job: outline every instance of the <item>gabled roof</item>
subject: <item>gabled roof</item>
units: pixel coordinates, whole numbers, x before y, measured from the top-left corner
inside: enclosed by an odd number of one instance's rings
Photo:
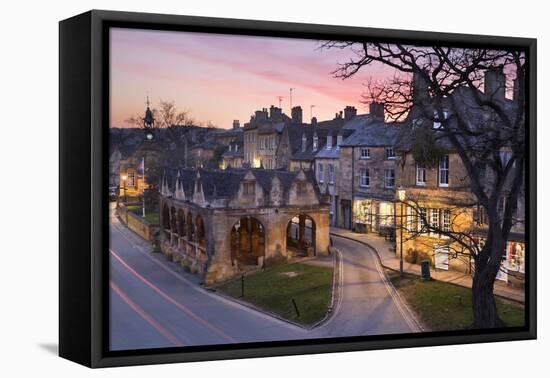
[[[238,193],[241,183],[249,173],[252,174],[258,183],[266,193],[270,193],[272,186],[273,180],[276,176],[281,183],[282,190],[287,194],[296,178],[302,171],[295,171],[291,172],[279,170],[249,169],[233,168],[222,170],[211,170],[182,168],[184,169],[166,169],[163,178],[164,182],[171,192],[174,193],[176,188],[176,181],[179,177],[186,198],[193,198],[193,194],[195,189],[195,184],[197,180],[201,183],[203,192],[207,201],[219,198],[230,198],[234,196]],[[312,185],[318,198],[321,198],[319,190],[315,180],[314,173],[310,171],[304,171],[305,177]]]

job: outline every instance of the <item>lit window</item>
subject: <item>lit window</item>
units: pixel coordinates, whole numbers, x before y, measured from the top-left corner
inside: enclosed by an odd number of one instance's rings
[[[389,159],[395,159],[395,152],[393,148],[391,147],[386,147],[385,152],[386,150],[386,158]]]
[[[439,186],[445,187],[449,185],[449,157],[450,156],[446,155],[440,159],[439,166]]]
[[[361,159],[369,159],[370,157],[370,149],[368,148],[361,148]]]
[[[443,209],[442,212],[441,217],[442,215],[442,231],[446,232],[450,232],[451,230],[451,217],[450,210],[448,209]]]
[[[135,173],[134,171],[130,171],[128,172],[127,173],[127,177],[126,186],[132,187],[136,186],[135,177]]]
[[[428,220],[427,217],[427,209],[425,208],[419,208],[418,211],[418,219],[417,223],[418,231],[421,232],[425,232],[425,227]]]
[[[426,167],[418,164],[416,166],[416,185],[424,186],[426,183]]]
[[[395,173],[394,169],[386,169],[384,172],[384,183],[386,188],[391,188],[395,187]]]
[[[363,187],[369,187],[370,185],[370,181],[369,170],[367,169],[363,168],[361,169],[360,170],[360,186]]]
[[[432,229],[429,233],[433,235],[438,233],[434,230],[438,230],[440,226],[439,221],[440,221],[439,216],[439,209],[430,209],[430,217],[429,222]]]

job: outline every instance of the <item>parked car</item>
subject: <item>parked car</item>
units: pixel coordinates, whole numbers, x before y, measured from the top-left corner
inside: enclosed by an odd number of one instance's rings
[[[112,202],[116,201],[118,196],[117,195],[117,191],[118,193],[117,187],[109,187],[109,201]]]

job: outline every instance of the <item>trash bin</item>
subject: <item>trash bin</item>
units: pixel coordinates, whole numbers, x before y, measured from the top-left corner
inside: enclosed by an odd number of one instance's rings
[[[430,280],[430,261],[425,259],[421,261],[421,276],[422,280]]]

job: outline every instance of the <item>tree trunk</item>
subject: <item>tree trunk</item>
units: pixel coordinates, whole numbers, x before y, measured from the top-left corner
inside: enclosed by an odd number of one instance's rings
[[[478,258],[473,279],[472,294],[473,318],[473,328],[499,328],[505,326],[503,322],[498,315],[496,305],[493,289],[497,274],[500,268],[500,264],[503,252],[504,252],[505,244],[501,235],[496,235],[499,231],[494,231],[490,233],[483,251]]]

